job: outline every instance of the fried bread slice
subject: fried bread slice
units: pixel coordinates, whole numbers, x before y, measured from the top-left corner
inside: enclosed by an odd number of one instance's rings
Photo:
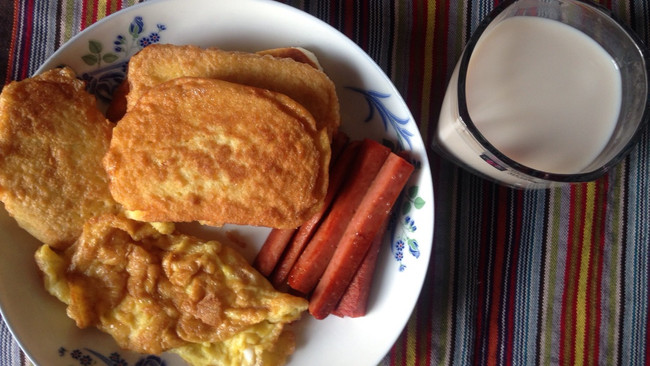
[[[278,291],[235,250],[216,241],[206,241],[178,233],[162,234],[151,225],[114,215],[103,215],[89,220],[84,227],[81,237],[65,251],[58,252],[45,245],[38,249],[35,258],[47,290],[67,305],[67,313],[80,328],[96,327],[112,336],[121,347],[143,353],[159,353],[169,349],[198,364],[237,365],[235,361],[226,363],[222,360],[242,360],[249,351],[256,357],[282,360],[294,350],[293,337],[285,332],[284,325],[299,319],[308,306],[307,300]]]
[[[256,53],[263,55],[269,55],[280,58],[289,58],[295,61],[307,64],[318,70],[324,71],[317,58],[312,52],[300,47],[283,47],[260,51]],[[125,78],[113,92],[112,99],[108,106],[106,113],[108,120],[112,122],[118,122],[126,112],[127,107],[127,103],[126,99],[129,92],[129,84],[127,79]]]
[[[323,71],[323,69],[314,53],[308,50],[301,47],[283,47],[279,48],[276,48],[264,50],[257,52],[258,54],[265,55],[270,55],[274,57],[283,58],[287,58],[292,59],[295,61],[310,65],[312,67],[318,70]]]
[[[315,122],[307,110],[290,98],[280,93],[215,79],[185,77],[170,80],[148,90],[115,127],[109,151],[104,159],[104,166],[110,178],[110,190],[114,198],[128,210],[130,217],[144,221],[179,222],[200,221],[211,225],[235,224],[289,228],[296,228],[320,208],[327,190],[330,149],[326,131],[317,129]]]
[[[19,225],[39,240],[56,248],[63,248],[72,243],[81,233],[84,221],[97,214],[119,211],[120,207],[113,199],[108,189],[108,178],[100,161],[108,149],[111,136],[112,126],[97,109],[95,98],[86,92],[84,83],[76,78],[74,72],[68,68],[50,70],[38,76],[7,84],[0,95],[0,198],[9,214],[14,217]]]
[[[130,59],[128,69],[129,93],[127,97],[127,111],[131,110],[146,91],[159,83],[183,76],[213,78],[270,90],[284,94],[301,104],[312,114],[319,128],[326,128],[330,138],[340,125],[339,104],[334,84],[325,73],[304,62],[299,62],[287,57],[276,57],[261,54],[221,50],[216,48],[204,48],[188,45],[181,46],[166,44],[155,44],[146,47]]]

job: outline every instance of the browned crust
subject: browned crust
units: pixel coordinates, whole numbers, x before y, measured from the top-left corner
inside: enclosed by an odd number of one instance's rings
[[[110,177],[110,189],[115,199],[131,211],[131,217],[146,221],[165,221],[184,222],[196,220],[216,225],[228,223],[274,227],[297,227],[320,208],[328,186],[329,142],[325,130],[317,130],[313,118],[301,105],[282,94],[214,79],[196,78],[177,78],[150,89],[115,127],[110,149],[104,160],[104,165]]]
[[[156,44],[147,47],[132,57],[129,63],[128,76],[130,91],[127,97],[127,111],[134,107],[138,100],[148,89],[162,82],[184,76],[214,78],[241,84],[270,90],[287,95],[305,107],[313,116],[320,128],[326,128],[330,138],[340,125],[339,104],[334,84],[325,73],[303,62],[297,62],[290,58],[283,58],[260,54],[220,50],[216,48],[202,48],[190,45],[181,46],[165,44]]]

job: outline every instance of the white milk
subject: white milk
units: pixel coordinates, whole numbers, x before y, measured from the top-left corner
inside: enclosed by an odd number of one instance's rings
[[[564,174],[578,173],[591,164],[610,139],[618,117],[621,101],[621,77],[615,62],[604,49],[583,33],[557,21],[537,17],[517,16],[504,20],[485,32],[477,43],[468,68],[466,85],[468,110],[475,125],[490,143],[514,161],[541,171]],[[457,104],[458,67],[452,77],[443,103],[436,139],[447,151],[481,172],[507,183],[517,183],[520,179],[516,173],[498,170],[479,156],[485,151],[478,145],[469,145],[458,119]]]

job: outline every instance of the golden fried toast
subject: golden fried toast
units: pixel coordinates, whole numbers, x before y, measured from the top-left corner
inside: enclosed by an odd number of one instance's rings
[[[0,96],[0,198],[9,214],[15,218],[18,224],[39,240],[56,248],[63,248],[72,243],[81,233],[84,221],[97,214],[119,211],[119,205],[113,200],[108,188],[108,178],[103,168],[101,161],[108,148],[111,137],[112,126],[97,109],[95,98],[86,92],[84,83],[76,78],[74,72],[68,68],[50,70],[40,75],[6,85]]]
[[[329,140],[325,129],[318,130],[313,119],[307,110],[287,96],[267,90],[215,79],[184,77],[164,82],[148,90],[115,127],[109,151],[104,159],[104,166],[110,178],[110,190],[114,198],[128,210],[131,218],[144,221],[179,222],[200,221],[211,225],[236,224],[286,228],[296,228],[321,208],[328,184],[328,168],[330,156]]]
[[[249,364],[272,365],[281,364],[294,349],[294,338],[283,326],[298,319],[309,306],[306,299],[279,292],[236,251],[216,241],[203,241],[194,237],[181,234],[161,234],[152,225],[127,219],[121,216],[103,215],[88,221],[80,238],[64,252],[56,252],[45,244],[36,252],[35,257],[47,290],[67,305],[67,314],[82,328],[94,326],[111,335],[121,347],[143,353],[159,353],[170,349],[196,365],[240,365],[245,358],[258,357],[257,363]],[[266,364],[262,360],[276,360]]]
[[[213,78],[270,90],[284,94],[301,104],[312,114],[319,128],[326,128],[330,138],[340,125],[339,106],[335,86],[325,73],[304,62],[297,62],[290,58],[242,52],[228,51],[212,48],[205,49],[194,46],[181,46],[165,44],[154,44],[145,48],[131,58],[129,62],[127,78],[131,87],[127,99],[127,111],[131,110],[146,91],[159,83],[184,76]]]
[[[301,47],[283,47],[279,48],[263,50],[256,53],[263,55],[270,55],[274,57],[283,58],[287,58],[292,59],[295,61],[307,64],[316,69],[322,71],[323,69],[318,60],[316,56],[312,52]]]
[[[256,52],[261,55],[269,55],[280,58],[288,58],[301,63],[307,64],[321,71],[323,70],[317,58],[312,52],[300,47],[283,47]],[[127,79],[125,78],[114,91],[111,102],[109,103],[106,116],[110,122],[118,122],[126,112],[127,106],[126,98],[129,91],[129,84]]]

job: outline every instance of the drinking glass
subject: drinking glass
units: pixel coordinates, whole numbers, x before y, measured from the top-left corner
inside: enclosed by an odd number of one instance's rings
[[[438,153],[473,173],[501,184],[517,188],[546,188],[573,183],[595,180],[618,163],[638,140],[649,119],[648,70],[649,61],[647,50],[635,34],[623,24],[615,19],[608,10],[594,3],[578,0],[510,0],[499,5],[482,21],[469,40],[453,72],[441,109],[439,120],[435,128],[433,147]],[[621,80],[621,98],[620,111],[611,136],[595,159],[583,169],[568,173],[553,173],[522,164],[495,147],[476,126],[468,109],[467,96],[468,89],[467,80],[468,67],[478,41],[495,26],[511,17],[541,17],[561,22],[582,32],[596,42],[610,55],[620,72]]]

